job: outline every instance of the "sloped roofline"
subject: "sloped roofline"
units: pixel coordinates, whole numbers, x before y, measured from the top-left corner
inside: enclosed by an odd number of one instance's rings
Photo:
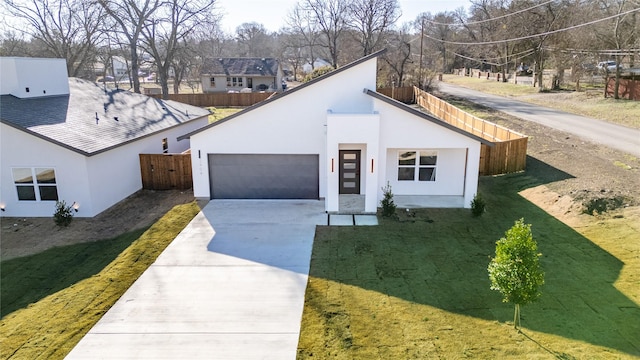
[[[312,85],[365,62],[378,57],[385,53],[388,49],[382,49],[348,64],[323,75],[308,82],[262,101],[224,118],[216,122],[212,123],[186,134],[182,135],[177,138],[178,141],[190,138],[191,136],[213,127],[234,119],[249,112],[275,101],[279,100],[292,93],[294,93]]]
[[[178,124],[150,133],[98,150],[92,152],[88,152],[69,145],[36,132],[24,127],[17,125],[5,120],[0,119],[0,123],[26,133],[40,139],[87,157],[90,157],[104,153],[114,149],[160,133],[165,131],[185,125],[189,123],[209,116],[210,115],[204,115],[188,120],[190,121]]]
[[[393,106],[407,112],[438,125],[482,143],[483,144],[493,147],[495,144],[483,138],[463,130],[444,121],[416,109],[394,99],[374,91],[365,88],[364,93]]]

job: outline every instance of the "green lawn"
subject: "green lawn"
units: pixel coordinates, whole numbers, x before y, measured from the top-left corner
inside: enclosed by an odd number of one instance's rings
[[[149,228],[130,232],[112,239],[51,249],[35,255],[3,261],[0,265],[2,279],[0,334],[0,359],[62,359],[145,270],[154,262],[157,257],[200,210],[194,202],[175,207]]]
[[[522,190],[568,175],[550,168],[544,178],[535,178],[525,173],[481,178],[480,189],[487,202],[487,211],[481,218],[473,218],[466,209],[422,209],[408,214],[400,208],[401,221],[382,220],[378,227],[319,227],[315,239],[297,358],[376,359],[476,358],[485,359],[624,359],[640,357],[640,294],[637,274],[640,269],[638,226],[625,223],[626,218],[610,219],[610,224],[594,221],[594,229],[586,229],[583,235],[554,218],[518,194]],[[520,216],[532,225],[533,234],[543,255],[541,262],[547,277],[540,301],[522,308],[522,333],[512,329],[513,305],[502,303],[500,294],[489,289],[487,266],[495,248],[495,243]]]
[[[206,107],[205,109],[209,110],[211,113],[211,115],[209,115],[209,123],[212,123],[222,119],[226,117],[242,110],[242,108],[236,108],[214,107]]]

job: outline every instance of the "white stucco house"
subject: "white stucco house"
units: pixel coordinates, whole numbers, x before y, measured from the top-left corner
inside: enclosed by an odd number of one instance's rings
[[[242,92],[246,91],[253,92],[263,91],[280,92],[284,90],[282,84],[284,78],[282,69],[278,60],[274,58],[219,58],[206,61],[203,67],[203,73],[201,76],[202,88],[204,93],[226,92]]]
[[[491,145],[481,138],[463,131],[422,112],[375,92],[376,84],[377,57],[385,51],[380,51],[246,109],[224,119],[178,137],[191,140],[194,195],[201,198],[243,198],[273,199],[288,198],[325,199],[326,212],[340,212],[340,198],[344,195],[358,195],[364,198],[364,212],[375,212],[383,196],[382,187],[388,183],[392,188],[396,203],[401,206],[432,207],[468,207],[477,190],[481,142]]]
[[[142,188],[139,153],[181,152],[189,148],[189,142],[177,142],[177,136],[207,125],[209,112],[201,108],[170,101],[163,101],[127,91],[110,89],[92,82],[68,77],[64,59],[2,57],[0,64],[0,216],[23,217],[48,217],[54,214],[56,200],[76,205],[78,217],[92,217]]]

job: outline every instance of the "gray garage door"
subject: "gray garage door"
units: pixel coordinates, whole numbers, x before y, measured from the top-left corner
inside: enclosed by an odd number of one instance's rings
[[[208,154],[210,174],[211,199],[319,199],[319,155],[264,154]]]

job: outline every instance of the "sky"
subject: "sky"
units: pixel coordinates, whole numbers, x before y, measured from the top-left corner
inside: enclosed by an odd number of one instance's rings
[[[268,31],[277,31],[285,25],[285,19],[287,15],[296,4],[298,0],[216,0],[217,7],[224,14],[221,29],[227,33],[235,33],[235,28],[243,23],[254,22],[263,24]],[[397,24],[401,24],[412,21],[422,12],[430,12],[434,14],[439,12],[448,11],[453,11],[460,7],[468,9],[471,0],[398,0],[402,14]]]

